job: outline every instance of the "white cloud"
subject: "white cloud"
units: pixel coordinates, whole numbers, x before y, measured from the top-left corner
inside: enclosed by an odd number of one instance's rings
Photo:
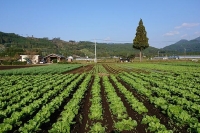
[[[166,33],[165,32],[164,36],[173,36],[179,34],[179,32],[177,31],[171,31]]]
[[[185,28],[189,28],[193,27],[198,26],[200,25],[200,23],[183,23],[182,25],[178,26],[175,27],[175,29]]]

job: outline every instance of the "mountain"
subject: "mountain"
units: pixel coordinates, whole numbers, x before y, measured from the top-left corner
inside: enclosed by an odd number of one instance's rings
[[[38,54],[44,56],[53,53],[62,55],[67,56],[73,55],[94,57],[94,51],[95,47],[94,42],[83,41],[77,42],[76,42],[72,40],[66,41],[62,40],[59,38],[54,38],[51,40],[46,37],[42,38],[29,37],[25,37],[18,35],[14,33],[8,33],[0,32],[0,57],[2,58],[6,56],[11,57],[17,57],[21,54]],[[121,43],[123,44],[115,43],[110,44],[104,43],[98,43],[96,44],[97,52],[97,57],[101,57],[122,56],[139,55],[139,51],[135,49],[133,49],[132,44],[133,43]],[[148,56],[152,56],[156,54],[158,50],[158,49],[153,47],[149,47],[143,51],[144,55]]]
[[[197,39],[193,39],[196,40],[200,41],[200,37],[195,38]]]
[[[159,50],[170,52],[174,52],[173,53],[175,52],[179,54],[185,54],[187,51],[187,54],[200,54],[200,37],[199,37],[197,38],[196,38],[192,40],[187,40],[183,39],[175,43],[165,47]]]

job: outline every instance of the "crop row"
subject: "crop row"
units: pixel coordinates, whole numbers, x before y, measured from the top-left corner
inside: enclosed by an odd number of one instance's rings
[[[72,82],[71,83],[73,77],[74,78],[77,76],[72,76],[72,78],[68,78],[65,83],[57,86],[53,86],[53,88],[49,88],[48,92],[47,93],[43,93],[43,95],[42,97],[38,99],[33,101],[33,102],[26,106],[21,108],[21,111],[14,111],[11,115],[11,116],[4,119],[3,121],[4,122],[0,124],[1,129],[0,132],[6,132],[10,130],[12,130],[12,128],[17,126],[21,126],[22,122],[25,117],[30,116],[41,107],[43,108],[41,109],[45,108],[44,104],[49,105],[53,101],[55,101],[51,99],[56,96],[57,97],[63,97],[61,98],[67,97],[72,89],[72,88],[76,87],[77,83],[81,81],[82,78],[83,80],[84,74],[81,74],[77,79]],[[28,129],[24,128],[19,130],[24,130],[24,131],[28,130],[32,131],[34,129],[32,128],[36,129],[36,127],[34,127],[33,123],[31,124],[27,124],[29,125],[24,127],[28,127]],[[54,98],[57,99],[56,101],[60,102],[60,98]],[[69,86],[68,85],[66,89],[65,86],[70,82],[71,82]],[[32,125],[33,125],[31,129],[29,129],[30,127],[28,126]],[[48,103],[49,100],[52,100],[49,104]],[[40,117],[38,118],[43,118],[41,117]],[[36,124],[38,124],[37,122]],[[56,106],[57,108],[57,105]]]
[[[99,85],[100,81],[100,77],[97,75],[95,75],[94,81],[92,86],[91,95],[92,93],[92,98],[90,99],[91,103],[91,105],[89,113],[89,120],[90,118],[92,122],[92,126],[90,127],[90,131],[88,132],[92,133],[96,132],[100,133],[104,133],[105,131],[105,127],[103,127],[101,122],[99,121],[103,119],[103,110],[100,93],[101,92],[100,83]]]
[[[126,108],[120,98],[119,96],[118,98],[116,91],[115,93],[115,89],[110,82],[108,77],[106,76],[104,76],[103,79],[103,84],[105,88],[106,95],[108,103],[109,103],[109,107],[111,111],[112,117],[114,121],[114,126],[116,130],[121,131],[126,130],[130,130],[134,129],[137,125],[137,122],[130,117],[129,117],[127,113]]]
[[[21,99],[17,97],[19,97],[23,96],[18,94],[26,94],[21,92],[24,92],[29,93],[30,90],[32,92],[36,91],[37,93],[37,88],[42,88],[46,86],[50,86],[56,84],[56,81],[60,79],[61,80],[61,79],[66,80],[64,79],[69,77],[67,76],[71,76],[73,75],[64,76],[66,77],[60,75],[56,75],[52,77],[53,76],[48,75],[42,76],[22,76],[24,77],[19,80],[21,81],[11,86],[9,86],[6,84],[4,85],[3,83],[1,86],[1,90],[2,92],[0,96],[0,100],[3,101],[7,101],[11,102],[13,98],[14,99]],[[20,76],[12,76],[12,78],[16,78]],[[5,76],[4,80],[8,80]],[[58,81],[61,82],[63,82],[62,81]],[[48,79],[47,81],[45,80]]]
[[[106,69],[101,65],[103,64],[95,64],[93,68],[92,67],[92,71],[91,69],[89,73],[93,74],[102,73],[108,73]]]
[[[187,130],[195,130],[195,131],[199,130],[199,127],[195,125],[199,125],[198,120],[197,118],[191,116],[190,113],[183,109],[182,106],[178,105],[174,105],[169,102],[162,97],[160,96],[154,96],[152,90],[148,88],[147,90],[147,86],[149,86],[149,83],[144,81],[143,80],[129,74],[125,73],[124,73],[120,75],[120,77],[122,80],[130,85],[140,93],[144,95],[149,98],[150,102],[154,104],[155,104],[155,106],[161,109],[163,113],[167,114],[170,118],[174,120],[174,122],[180,126],[189,126],[191,127]]]
[[[53,124],[51,130],[50,128],[49,133],[56,133],[54,132],[63,133],[70,133],[70,125],[73,124],[73,120],[74,118],[78,113],[78,111],[80,107],[80,103],[83,97],[85,92],[88,88],[87,87],[91,79],[91,75],[87,75],[86,77],[81,84],[73,96],[73,98],[65,105],[64,109],[61,113],[61,116],[57,122]]]
[[[1,119],[4,118],[8,117],[9,115],[17,110],[19,110],[23,107],[35,100],[43,96],[44,93],[48,91],[53,89],[53,86],[49,85],[45,85],[47,86],[39,86],[34,88],[29,92],[28,93],[28,94],[27,93],[27,92],[23,92],[19,95],[18,96],[19,98],[17,102],[15,99],[12,99],[8,102],[4,102],[8,104],[6,104],[6,109],[1,111],[0,112],[0,117]],[[54,87],[59,89],[60,86],[60,88],[63,86],[59,85],[62,83],[60,82],[65,83],[62,85],[66,85],[77,77],[79,75],[70,75],[66,76],[66,78],[58,79],[57,83],[55,80],[54,86],[58,86],[56,87]],[[26,97],[20,97],[24,95],[24,94],[27,94],[28,95]],[[10,102],[14,103],[15,101],[15,104],[10,105],[7,103],[11,103]],[[64,80],[65,80],[65,82],[61,82]]]
[[[142,114],[143,114],[143,118],[141,124],[147,124],[148,126],[148,130],[152,132],[169,133],[173,132],[171,130],[167,130],[165,126],[166,125],[161,124],[159,119],[155,116],[151,116],[147,115],[148,110],[144,105],[143,103],[138,100],[138,99],[134,97],[132,93],[126,89],[127,88],[123,86],[117,79],[114,75],[111,75],[111,78],[114,82],[119,90],[125,97],[127,101],[134,111],[135,110],[137,113]]]
[[[144,76],[146,75],[140,75],[132,73],[130,74],[132,75],[140,78],[144,81],[148,81],[151,85],[155,85],[157,87],[152,87],[150,88],[154,94],[155,94],[161,97],[164,97],[173,104],[181,105],[182,107],[191,112],[188,114],[192,114],[195,116],[200,117],[200,98],[199,94],[196,88],[192,88],[192,90],[196,90],[194,92],[198,93],[196,94],[189,90],[191,89],[185,88],[185,89],[178,86],[179,87],[176,87],[174,86],[178,83],[174,82],[171,82],[175,85],[167,85],[168,84],[164,81],[165,82],[159,82],[161,81],[153,77],[153,79],[148,76],[150,75]],[[180,81],[179,85],[181,86],[182,83]],[[166,80],[167,82],[167,79]]]
[[[83,65],[80,64],[57,64],[53,65],[39,66],[35,67],[23,68],[18,69],[4,70],[0,71],[0,75],[34,75],[51,74],[60,74],[79,67]]]
[[[164,72],[168,74],[173,73],[185,73],[190,74],[194,73],[194,75],[199,74],[200,72],[199,66],[200,66],[199,64],[195,63],[190,63],[186,64],[185,62],[178,63],[172,62],[174,63],[156,63],[158,64],[154,63],[138,63],[124,64],[120,64],[120,67],[128,68],[129,67],[131,69],[139,69],[147,71],[156,72]]]

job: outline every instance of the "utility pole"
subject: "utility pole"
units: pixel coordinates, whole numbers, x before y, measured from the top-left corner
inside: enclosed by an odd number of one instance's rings
[[[158,58],[159,56],[159,50],[158,52]]]
[[[97,62],[96,55],[96,38],[95,41],[95,57],[94,62],[96,63]]]

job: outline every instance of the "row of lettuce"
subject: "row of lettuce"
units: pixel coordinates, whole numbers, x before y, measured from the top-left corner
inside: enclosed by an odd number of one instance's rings
[[[82,64],[50,64],[52,65],[38,66],[30,67],[26,68],[14,69],[6,70],[2,70],[0,71],[0,75],[9,75],[7,76],[14,75],[34,75],[51,74],[59,74],[72,70],[76,68],[78,68],[82,66]]]
[[[78,74],[75,75],[69,75],[64,77],[60,76],[56,77],[52,76],[48,78],[52,80],[44,80],[48,83],[46,84],[40,84],[37,86],[33,86],[36,84],[32,84],[31,88],[29,91],[28,95],[24,97],[23,96],[18,98],[19,99],[15,99],[15,95],[11,96],[11,99],[3,99],[1,98],[1,104],[2,102],[7,105],[5,106],[7,107],[0,107],[2,108],[0,112],[0,118],[2,122],[0,125],[0,132],[6,132],[10,131],[14,128],[18,127],[20,132],[33,132],[37,130],[39,130],[40,125],[44,123],[48,122],[49,118],[50,115],[57,109],[64,99],[64,98],[69,97],[68,96],[72,90],[76,88],[77,84],[77,83],[82,81],[84,77],[84,74],[79,76],[78,77]],[[37,114],[30,120],[26,123],[24,123],[24,119],[31,116],[36,113],[37,111]],[[22,89],[19,88],[19,92],[20,91],[18,95],[20,95],[26,92]],[[0,97],[8,96],[12,93],[6,93]],[[10,88],[7,88],[8,92]],[[13,100],[15,102],[9,102]],[[48,75],[44,75],[44,77],[46,76]],[[5,90],[6,91],[6,87]]]
[[[168,130],[165,125],[161,124],[159,119],[154,116],[147,115],[148,109],[138,100],[133,95],[130,91],[118,81],[119,79],[125,82],[148,100],[170,118],[172,123],[180,127],[188,127],[188,132],[200,132],[200,125],[199,121],[200,115],[200,95],[199,91],[200,75],[199,73],[192,73],[185,70],[178,70],[173,73],[165,72],[162,69],[162,72],[138,73],[129,72],[131,73],[122,72],[120,75],[110,75],[110,79],[106,75],[102,78],[107,100],[114,124],[113,128],[118,131],[131,130],[135,130],[138,124],[134,119],[128,116],[125,106],[115,91],[118,89],[126,98],[132,109],[143,116],[141,124],[146,124],[150,132],[173,132],[172,130]],[[0,132],[8,132],[13,130],[13,128],[17,128],[19,132],[35,132],[40,130],[41,125],[50,121],[50,117],[60,106],[74,89],[76,91],[61,113],[59,118],[55,124],[54,122],[49,132],[71,132],[70,126],[74,124],[73,119],[78,113],[80,107],[80,103],[88,87],[89,82],[91,82],[91,75],[83,73],[82,75],[74,74],[62,75],[53,73],[53,76],[46,73],[42,75],[28,75],[31,73],[23,73],[18,73],[2,74],[0,82]],[[91,105],[89,113],[89,117],[93,122],[93,126],[90,127],[90,132],[105,132],[106,126],[102,125],[103,113],[100,94],[101,90],[100,81],[100,77],[96,75],[93,84],[91,94],[92,94]],[[59,68],[61,73],[66,71],[69,66],[63,65],[63,68]],[[32,116],[29,121],[22,121],[30,116]],[[100,69],[103,65],[98,65],[95,69]],[[128,64],[125,68],[132,69]],[[114,88],[111,81],[115,84],[117,88]],[[51,71],[55,70],[55,66],[53,66]],[[19,75],[25,75],[23,76],[15,76],[12,74]],[[107,72],[104,68],[101,72]],[[72,69],[77,68],[73,65]],[[33,71],[38,71],[42,68],[38,69]],[[48,69],[43,69],[44,71]]]
[[[88,72],[91,74],[105,73],[108,73],[108,71],[104,68],[102,64],[95,64],[94,67]]]
[[[189,127],[188,130],[190,132],[199,132],[200,130],[200,125],[199,121],[200,115],[200,99],[199,101],[200,95],[199,84],[195,84],[191,85],[190,82],[196,82],[197,79],[193,78],[188,77],[189,80],[185,81],[179,80],[183,75],[181,75],[175,78],[174,77],[173,75],[166,75],[159,73],[140,74],[134,73],[122,73],[119,77],[128,84],[133,87],[136,91],[142,95],[143,95],[153,104],[158,108],[172,120],[172,122],[180,127]],[[186,79],[187,75],[184,75]]]
[[[191,74],[195,76],[197,73],[199,76],[200,72],[200,68],[199,70],[200,64],[200,63],[188,62],[172,62],[168,63],[139,63],[123,64],[116,64],[112,66],[118,67],[117,69],[123,68],[125,70],[132,70],[137,69],[145,71],[156,72],[164,72],[168,74],[172,73],[176,74],[183,73],[191,75],[189,74]]]
[[[1,80],[1,89],[0,89],[3,93],[0,94],[1,105],[0,118],[0,132],[4,133],[12,131],[16,129],[20,132],[26,133],[39,131],[42,125],[51,121],[50,118],[55,111],[59,109],[61,105],[70,95],[74,91],[72,98],[66,104],[62,110],[59,117],[56,122],[52,124],[52,128],[47,132],[57,132],[63,133],[70,132],[71,125],[73,125],[75,116],[78,115],[79,110],[81,101],[83,98],[85,93],[88,88],[89,82],[91,82],[92,77],[90,74],[82,73],[81,75],[77,74],[59,75],[58,74],[53,76],[49,75],[6,76],[2,78],[4,81]],[[146,107],[133,96],[131,92],[126,89],[117,79],[113,74],[109,80],[107,76],[102,77],[103,86],[105,89],[105,94],[113,122],[113,129],[117,131],[131,130],[135,130],[135,129],[139,123],[135,119],[130,117],[127,112],[123,102],[122,102],[120,97],[117,95],[116,90],[117,89],[125,96],[131,106],[133,110],[143,115],[143,118],[141,124],[145,124],[148,125],[148,130],[152,132],[173,132],[166,129],[165,125],[161,124],[159,119],[154,116],[147,115],[148,111]],[[106,128],[106,125],[102,125],[102,119],[104,119],[101,98],[100,94],[101,90],[100,81],[100,77],[96,74],[92,88],[91,94],[92,94],[90,111],[88,115],[90,119],[95,123],[90,128],[90,132],[105,132]],[[117,88],[114,88],[110,80],[111,79],[116,84]],[[27,121],[23,119],[31,118]],[[8,80],[13,78],[13,80],[11,81]]]

